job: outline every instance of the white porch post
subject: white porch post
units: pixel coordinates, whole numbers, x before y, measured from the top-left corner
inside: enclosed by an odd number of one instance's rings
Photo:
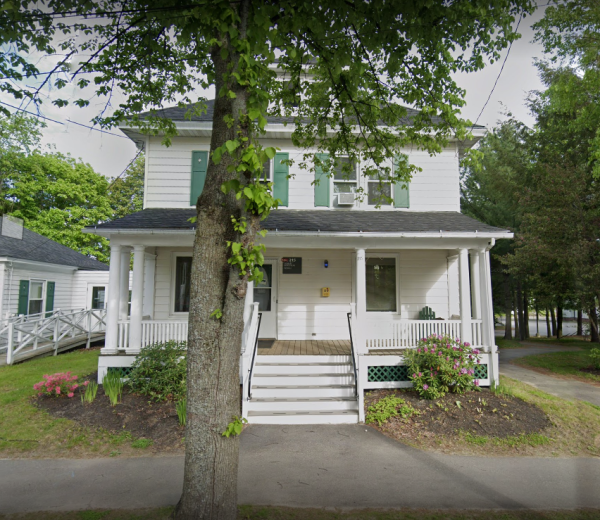
[[[494,319],[491,279],[490,256],[489,251],[484,250],[479,253],[480,259],[480,277],[482,289],[482,324],[483,342],[485,346],[489,348],[491,364],[488,367],[490,380],[498,384],[499,380],[498,354],[495,344]]]
[[[353,339],[355,344],[355,348],[358,355],[366,354],[366,344],[365,327],[367,327],[366,318],[366,254],[364,249],[356,249],[356,268],[355,272],[356,280],[356,318],[353,322]]]
[[[127,321],[128,317],[129,287],[130,257],[130,248],[126,247],[121,247],[121,266],[119,282],[119,321]]]
[[[459,249],[459,284],[460,304],[461,326],[461,341],[464,342],[472,343],[471,316],[470,294],[469,273],[468,265],[469,259],[467,249]]]
[[[108,294],[106,322],[105,345],[102,350],[102,354],[117,354],[118,350],[118,330],[119,308],[119,288],[121,265],[121,246],[116,244],[111,245]]]
[[[482,319],[482,307],[480,275],[479,262],[479,251],[474,250],[470,250],[470,261],[471,271],[470,269],[471,277],[471,292],[472,314],[473,319]]]
[[[143,300],[144,271],[145,257],[145,246],[136,244],[133,248],[134,252],[132,290],[131,311],[129,335],[129,348],[134,352],[139,352],[142,346],[142,332]]]

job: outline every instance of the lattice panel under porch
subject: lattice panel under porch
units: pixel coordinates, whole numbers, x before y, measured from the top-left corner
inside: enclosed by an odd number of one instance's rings
[[[401,365],[395,365],[391,366],[368,366],[368,382],[403,382],[410,381],[408,374],[408,367]],[[488,379],[488,368],[487,364],[475,366],[475,379]]]

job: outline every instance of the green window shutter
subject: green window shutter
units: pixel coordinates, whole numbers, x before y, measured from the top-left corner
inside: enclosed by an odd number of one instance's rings
[[[409,183],[405,182],[396,182],[394,188],[394,206],[397,208],[409,208],[410,206],[409,187]],[[398,162],[398,159],[394,159],[394,170],[396,170]]]
[[[208,151],[192,151],[192,158],[191,180],[190,203],[191,206],[196,206],[198,198],[202,193],[206,178],[208,162]]]
[[[18,309],[18,315],[24,314],[24,315],[28,314],[28,307],[29,285],[29,280],[21,280],[19,284]]]
[[[330,203],[330,178],[324,173],[320,167],[317,167],[315,171],[314,200],[314,207],[329,207]],[[326,161],[330,154],[317,154],[317,157],[322,161]]]
[[[55,284],[56,283],[52,281],[48,281],[46,285],[46,302],[45,309],[47,317],[51,315],[54,307]]]
[[[288,207],[289,203],[289,167],[287,163],[283,163],[282,161],[286,161],[290,158],[288,153],[276,153],[274,158],[273,193],[274,198],[280,200],[281,202],[280,206]]]

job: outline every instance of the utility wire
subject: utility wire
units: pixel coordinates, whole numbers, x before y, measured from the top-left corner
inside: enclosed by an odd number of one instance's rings
[[[108,187],[109,191],[112,188],[116,181],[122,177],[127,171],[134,162],[136,161],[143,151],[143,149],[140,149],[133,159],[131,160],[125,168],[118,176],[113,179],[112,180]]]
[[[4,102],[0,101],[0,104],[4,105],[11,108],[31,115],[38,118],[46,120],[65,126],[65,123],[27,110],[9,104]],[[90,130],[99,132],[105,134],[125,139],[130,139],[127,137],[122,135],[107,131],[67,119],[67,122],[76,125],[86,128]]]
[[[507,52],[495,81],[487,99],[482,108],[475,122],[471,127],[472,130],[477,124],[488,104],[498,83],[498,82],[506,64],[508,58],[514,41],[511,41],[507,50]],[[517,32],[522,19],[522,14],[520,16],[515,29],[515,32]]]

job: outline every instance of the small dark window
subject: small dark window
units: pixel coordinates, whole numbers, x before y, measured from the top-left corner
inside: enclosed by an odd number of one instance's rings
[[[254,302],[259,304],[259,311],[271,311],[271,301],[272,279],[272,265],[266,264],[259,268],[263,274],[263,280],[259,283],[255,284],[254,289]]]
[[[189,312],[190,298],[190,281],[192,258],[190,257],[177,257],[176,262],[175,287],[175,305],[174,312]]]
[[[366,265],[366,303],[367,311],[376,312],[396,312],[397,308],[396,297],[396,262],[395,258],[367,258]]]
[[[103,286],[96,286],[92,288],[92,301],[91,305],[92,309],[96,310],[100,310],[105,309],[105,305],[106,301],[105,297],[106,295],[106,288]]]

